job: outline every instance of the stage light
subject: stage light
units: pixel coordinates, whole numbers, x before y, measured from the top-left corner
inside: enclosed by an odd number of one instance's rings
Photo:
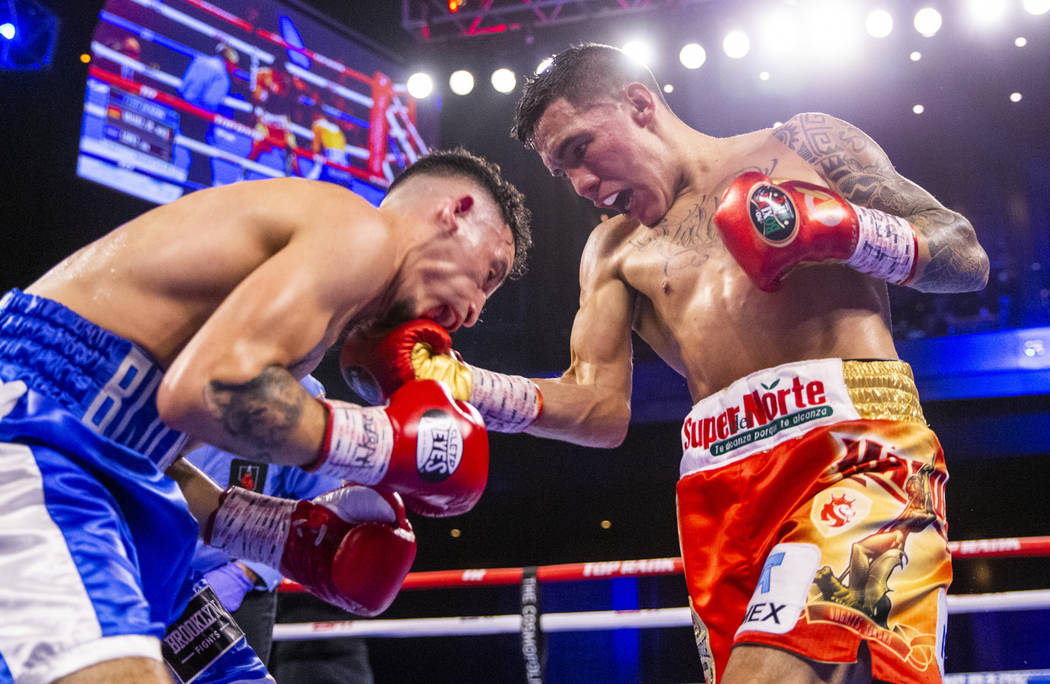
[[[1050,11],[1050,0],[1023,0],[1023,8],[1029,13],[1033,15],[1041,15]]]
[[[1021,48],[1027,46],[1027,39],[1022,36],[1018,36],[1014,41],[1014,46]]]
[[[767,71],[763,71],[759,73],[758,78],[763,81],[767,81],[770,80],[771,76],[769,72]]]
[[[919,115],[923,114],[925,110],[924,106],[921,104],[917,104],[912,107],[913,114]]]
[[[422,99],[430,95],[433,90],[433,80],[428,74],[421,72],[416,72],[411,75],[406,82],[406,86],[410,95],[417,99]]]
[[[535,70],[535,74],[539,74],[545,71],[553,62],[554,57],[547,57],[542,60],[537,66]]]
[[[909,59],[914,62],[919,62],[922,58],[922,54],[918,51],[912,51],[909,55]]]
[[[0,0],[0,70],[36,70],[46,68],[50,66],[57,41],[59,22],[54,12],[36,0]]]
[[[473,90],[474,84],[474,77],[469,71],[463,70],[457,70],[452,73],[449,78],[449,86],[453,93],[459,95],[464,95],[468,94]]]
[[[876,38],[883,38],[888,36],[892,32],[893,26],[893,20],[892,15],[887,11],[882,9],[878,9],[870,12],[867,16],[865,22],[865,26],[869,35]]]
[[[989,24],[999,22],[1002,18],[1005,12],[1005,0],[969,0],[967,9],[972,21],[979,27],[984,28]]]
[[[680,62],[686,69],[698,69],[706,62],[706,51],[699,43],[688,43],[681,48],[679,55]]]
[[[90,63],[91,59],[91,55],[87,53],[82,53],[79,58],[81,62],[85,64]]]
[[[829,60],[840,60],[851,55],[860,44],[858,33],[860,22],[849,5],[841,2],[825,2],[810,8],[805,19],[806,34],[803,39],[810,52],[827,64],[837,64]]]
[[[747,55],[750,50],[750,41],[746,33],[740,30],[732,30],[724,37],[722,45],[724,51],[727,56],[733,59],[740,59]]]
[[[491,82],[494,89],[501,93],[510,93],[516,88],[516,77],[513,71],[507,68],[501,68],[494,71],[491,76]]]
[[[761,49],[775,55],[791,56],[798,52],[801,40],[799,25],[799,10],[788,11],[783,8],[773,8],[759,16],[758,37],[757,42]]]
[[[674,87],[672,84],[668,83],[663,86],[663,89],[664,93],[668,94],[673,93],[674,89]]]
[[[464,3],[464,0],[448,0],[447,4],[448,8],[451,13],[457,13]]]
[[[925,37],[932,37],[939,31],[942,25],[942,15],[935,9],[928,7],[918,10],[914,16],[913,24],[916,30]]]
[[[622,47],[623,52],[633,59],[647,66],[652,65],[654,54],[650,45],[646,42],[638,40],[631,40]]]
[[[1016,92],[1011,93],[1009,97],[1010,101],[1014,103],[1020,102],[1022,99],[1022,93],[1014,91]]]

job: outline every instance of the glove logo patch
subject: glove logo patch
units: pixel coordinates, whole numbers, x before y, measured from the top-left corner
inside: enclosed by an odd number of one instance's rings
[[[760,184],[753,187],[749,195],[748,208],[751,221],[762,240],[774,246],[782,246],[791,242],[797,233],[796,229],[798,224],[797,211],[790,197],[780,189],[772,185]]]
[[[416,453],[417,463],[417,471],[421,479],[430,482],[440,482],[450,477],[459,466],[463,452],[463,438],[453,417],[444,411],[432,409],[425,412],[420,419],[418,428]]]

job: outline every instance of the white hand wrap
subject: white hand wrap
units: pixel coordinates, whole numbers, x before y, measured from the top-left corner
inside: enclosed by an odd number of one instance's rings
[[[498,432],[510,433],[521,432],[528,428],[540,414],[542,409],[542,396],[536,384],[527,378],[494,372],[470,366],[472,385],[470,403],[476,407],[484,420],[486,429]]]
[[[321,401],[328,408],[328,425],[319,463],[313,470],[318,473],[366,485],[378,484],[386,474],[393,448],[393,429],[383,407],[364,407],[342,401]]]
[[[859,231],[857,245],[853,254],[845,263],[856,270],[894,284],[903,285],[913,276],[917,250],[917,237],[910,223],[904,219],[875,209],[852,205],[858,217]]]
[[[231,487],[225,494],[219,509],[215,512],[211,523],[208,544],[224,551],[233,558],[259,562],[278,570],[289,531],[292,513],[297,505],[297,501],[267,496],[239,487]]]

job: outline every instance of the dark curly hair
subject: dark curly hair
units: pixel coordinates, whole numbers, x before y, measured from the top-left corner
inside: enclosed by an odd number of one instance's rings
[[[462,147],[445,150],[433,150],[413,163],[394,179],[387,192],[391,192],[409,178],[423,174],[437,176],[460,176],[476,181],[489,193],[500,209],[502,217],[509,226],[513,236],[515,252],[514,259],[508,278],[518,278],[526,271],[527,250],[532,246],[531,227],[531,212],[526,206],[523,194],[511,183],[504,178],[498,165],[470,152]]]
[[[554,56],[550,65],[540,73],[526,79],[522,95],[517,104],[514,124],[510,132],[511,136],[517,139],[528,149],[534,149],[536,124],[553,101],[563,97],[574,106],[581,106],[601,97],[618,97],[627,84],[636,81],[644,84],[666,105],[660,85],[651,71],[644,65],[617,48],[597,43],[583,43],[571,47]]]

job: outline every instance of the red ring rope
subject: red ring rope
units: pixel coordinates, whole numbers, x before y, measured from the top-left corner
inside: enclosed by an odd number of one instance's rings
[[[682,558],[677,557],[652,559],[574,563],[538,566],[536,576],[540,582],[553,582],[681,574],[683,570]],[[408,573],[402,589],[426,589],[477,586],[514,585],[522,581],[523,567],[428,571]],[[1050,555],[1050,536],[988,539],[949,542],[949,550],[955,558],[988,558]],[[280,587],[281,591],[298,592],[303,590],[297,583],[285,580]]]

